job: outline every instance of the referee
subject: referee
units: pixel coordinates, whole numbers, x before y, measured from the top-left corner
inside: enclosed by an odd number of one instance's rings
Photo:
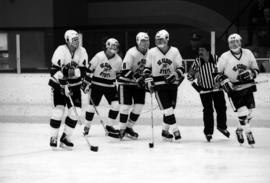
[[[210,44],[204,43],[199,46],[199,56],[193,63],[187,76],[188,80],[192,82],[192,86],[199,92],[203,108],[204,133],[208,142],[211,141],[214,129],[214,115],[213,105],[217,114],[217,129],[224,135],[229,138],[230,134],[227,128],[226,121],[227,123],[226,110],[226,104],[224,94],[222,90],[217,85],[214,81],[214,76],[216,68],[216,57],[214,58],[210,52]],[[195,81],[197,78],[197,82]]]

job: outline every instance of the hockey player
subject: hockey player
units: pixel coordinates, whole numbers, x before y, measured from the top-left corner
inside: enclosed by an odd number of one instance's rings
[[[184,78],[184,69],[182,65],[182,58],[177,48],[172,46],[168,45],[169,37],[169,33],[165,30],[161,30],[156,33],[155,38],[155,43],[156,47],[149,49],[146,59],[146,64],[144,72],[145,76],[145,82],[146,86],[150,92],[155,92],[156,99],[158,103],[159,107],[163,113],[163,122],[162,137],[167,140],[172,140],[174,135],[175,140],[181,139],[181,135],[176,123],[176,119],[174,113],[174,109],[176,105],[177,97],[177,93],[178,87]],[[169,131],[171,127],[173,134],[173,136]]]
[[[48,84],[52,87],[53,105],[52,115],[50,121],[51,133],[50,146],[54,148],[57,147],[57,142],[59,130],[61,124],[61,120],[65,110],[66,105],[68,109],[68,114],[65,119],[65,124],[64,131],[60,139],[60,147],[65,147],[72,150],[73,144],[70,139],[71,136],[77,123],[77,119],[69,99],[70,95],[78,112],[80,115],[81,107],[81,90],[80,92],[81,79],[84,75],[85,72],[88,65],[88,56],[86,51],[84,47],[79,46],[79,37],[77,32],[73,30],[67,30],[64,35],[64,37],[66,44],[58,46],[54,53],[52,57],[52,66],[50,71],[51,77]]]
[[[254,85],[250,87],[240,87],[244,84],[254,82],[254,80],[257,76],[259,72],[258,66],[255,58],[253,54],[250,50],[242,48],[241,43],[242,39],[240,35],[236,34],[231,34],[228,38],[228,43],[230,50],[222,54],[217,64],[218,74],[215,79],[220,83],[224,90],[228,93],[228,97],[231,98],[233,104],[237,113],[239,121],[239,125],[236,131],[237,138],[240,144],[244,143],[243,129],[244,130],[247,138],[248,144],[252,145],[256,143],[250,128],[251,114],[253,108],[255,108],[255,103],[253,94],[256,90],[256,86]],[[233,88],[237,85],[237,90]]]
[[[142,110],[143,106],[145,103],[145,93],[143,72],[146,61],[146,55],[149,48],[149,37],[147,33],[143,32],[139,32],[136,36],[136,40],[137,46],[130,48],[127,52],[123,61],[122,67],[121,74],[118,81],[119,85],[120,107],[120,136],[121,140],[125,135],[133,139],[137,139],[139,134],[135,132],[132,127],[138,119]],[[130,111],[131,107],[133,109]]]
[[[119,135],[119,130],[116,130],[113,126],[113,122],[117,117],[119,112],[119,108],[118,95],[116,87],[116,77],[120,72],[122,61],[121,57],[117,54],[119,50],[119,43],[115,38],[111,38],[106,41],[105,46],[106,47],[104,51],[101,51],[96,54],[89,63],[89,69],[92,73],[92,77],[86,77],[89,78],[85,80],[82,88],[85,93],[89,93],[89,95],[93,101],[95,106],[98,106],[101,100],[103,95],[104,95],[111,107],[108,116],[109,120],[105,127],[107,132],[114,134],[118,137]],[[93,104],[90,100],[85,113],[86,125],[84,129],[84,135],[88,135],[94,115],[95,111],[93,105]]]

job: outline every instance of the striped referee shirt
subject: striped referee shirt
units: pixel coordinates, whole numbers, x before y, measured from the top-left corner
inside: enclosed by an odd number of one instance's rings
[[[197,82],[200,87],[204,90],[211,90],[215,88],[216,84],[215,84],[213,75],[216,71],[216,63],[217,57],[215,60],[212,55],[210,55],[209,60],[208,62],[207,62],[201,58],[196,58],[196,60],[194,61],[188,74],[188,78],[191,82],[192,81],[196,78],[197,78]]]

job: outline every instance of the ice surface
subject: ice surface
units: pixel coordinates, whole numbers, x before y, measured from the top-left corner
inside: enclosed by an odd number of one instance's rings
[[[202,132],[202,126],[185,127],[180,127],[183,139],[178,143],[174,142],[172,143],[162,141],[160,134],[161,130],[161,126],[155,126],[155,146],[152,150],[148,146],[151,135],[151,129],[149,125],[141,125],[135,126],[135,129],[140,135],[139,139],[135,141],[127,139],[121,141],[104,136],[103,128],[97,124],[93,125],[90,131],[91,135],[89,139],[92,144],[99,146],[99,152],[94,152],[90,151],[85,141],[81,135],[82,127],[77,125],[73,139],[75,146],[73,151],[64,151],[66,150],[52,151],[49,147],[49,124],[14,123],[0,123],[0,183],[33,183],[79,183],[84,182],[91,183],[108,182],[112,183],[126,182],[131,183],[135,182],[144,183],[157,182],[185,183],[270,183],[270,128],[253,128],[256,143],[254,148],[249,147],[246,143],[241,146],[237,143],[234,133],[234,128],[230,127],[229,129],[232,134],[230,140],[225,137],[216,130],[211,143],[206,142],[205,138]]]

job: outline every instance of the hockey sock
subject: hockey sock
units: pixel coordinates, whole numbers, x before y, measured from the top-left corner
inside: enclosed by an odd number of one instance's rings
[[[94,114],[94,113],[86,111],[85,116],[86,122],[86,126],[90,128],[92,120],[93,120]]]
[[[65,132],[67,136],[71,136],[72,135],[74,130],[77,123],[77,121],[72,119],[68,116],[67,115],[65,122],[64,134]]]
[[[52,137],[57,137],[58,135],[59,129],[61,124],[61,120],[58,120],[50,119],[51,134]]]
[[[116,119],[119,112],[120,111],[115,111],[110,109],[109,112],[108,116],[109,120],[108,119],[107,125],[112,126],[113,126],[115,119]]]
[[[134,114],[136,113],[131,112],[129,118],[129,119],[127,123],[127,127],[132,128],[137,120],[138,120],[139,116],[139,114]]]

